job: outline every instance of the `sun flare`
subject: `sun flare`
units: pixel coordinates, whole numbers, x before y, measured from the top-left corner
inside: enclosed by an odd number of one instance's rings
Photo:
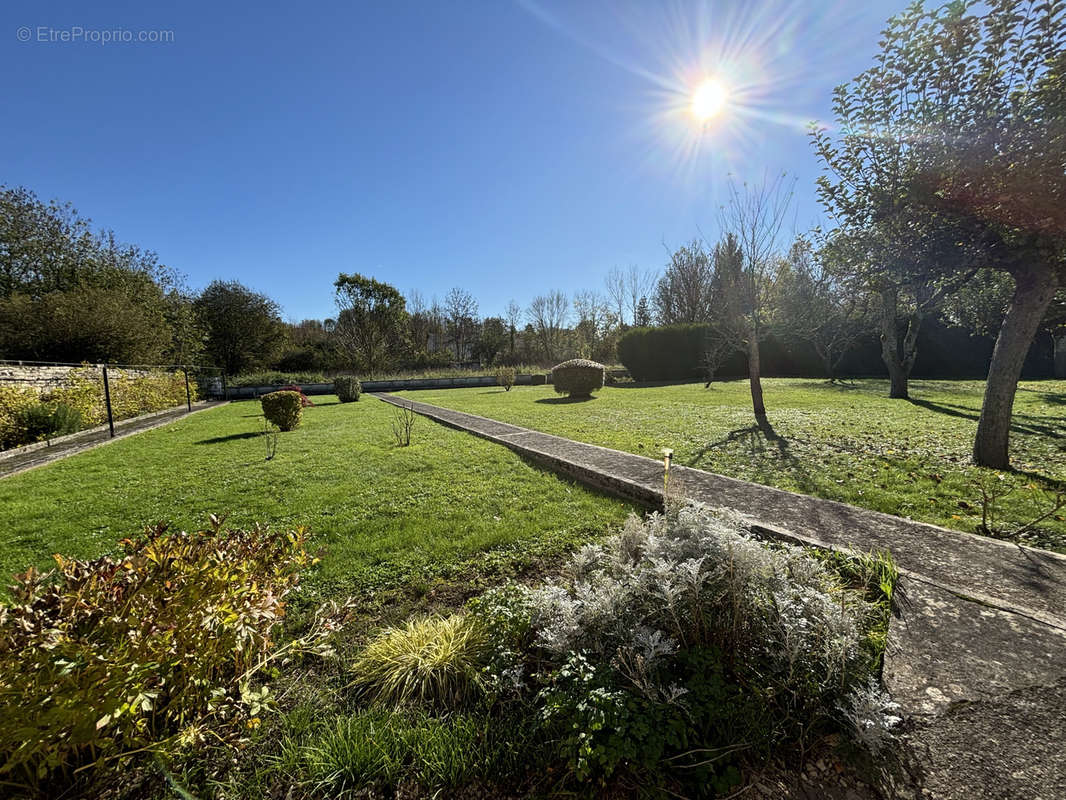
[[[719,81],[713,78],[706,80],[697,88],[692,97],[691,112],[698,121],[705,122],[715,117],[721,113],[729,98],[727,88]]]

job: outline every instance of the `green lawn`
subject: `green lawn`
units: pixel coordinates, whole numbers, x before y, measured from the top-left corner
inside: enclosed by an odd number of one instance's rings
[[[980,481],[1010,494],[996,501],[996,526],[1012,532],[1048,508],[1056,491],[1066,490],[1066,381],[1023,382],[1015,406],[1012,451],[1014,471],[1001,477],[969,464],[984,383],[975,381],[913,381],[911,401],[889,400],[885,380],[864,380],[842,385],[807,379],[774,379],[763,381],[770,426],[764,429],[754,426],[747,380],[719,383],[706,390],[702,384],[606,387],[592,401],[570,402],[556,396],[550,387],[517,387],[507,394],[500,389],[461,389],[407,392],[408,397],[604,446],[659,458],[663,447],[675,449],[675,462],[785,489],[837,500],[971,532],[981,523]],[[1066,553],[1066,513],[1063,509],[1017,540]]]
[[[87,558],[113,550],[117,541],[160,519],[187,529],[204,526],[208,513],[227,513],[229,525],[310,526],[317,546],[325,547],[323,562],[310,582],[320,593],[341,594],[362,588],[428,579],[490,548],[498,558],[524,558],[541,551],[559,552],[624,520],[631,507],[530,466],[508,450],[424,419],[417,420],[411,447],[396,447],[391,430],[393,408],[373,398],[342,406],[332,397],[323,397],[305,411],[301,428],[280,435],[276,458],[267,462],[258,402],[242,402],[199,413],[181,421],[0,481],[0,502],[5,518],[0,540],[0,571],[5,577],[32,565],[48,566],[52,552]]]

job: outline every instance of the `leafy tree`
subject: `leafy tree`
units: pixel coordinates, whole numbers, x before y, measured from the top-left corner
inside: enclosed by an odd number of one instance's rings
[[[484,364],[491,365],[507,345],[508,337],[508,326],[501,317],[488,317],[482,323],[475,350],[478,357]]]
[[[634,326],[639,327],[647,327],[651,325],[653,321],[648,301],[646,296],[642,295],[639,299],[634,307]]]
[[[272,299],[237,282],[215,280],[194,301],[194,309],[207,335],[205,353],[230,376],[268,363],[284,340],[285,332],[278,305]]]
[[[813,134],[815,147],[829,170],[820,180],[821,198],[849,239],[873,242],[867,267],[873,275],[885,268],[929,272],[933,286],[954,288],[973,278],[979,268],[999,270],[1010,276],[1014,288],[993,352],[973,453],[976,464],[997,468],[1009,468],[1009,432],[1014,396],[1025,356],[1053,297],[1066,278],[1066,6],[1061,1],[995,0],[989,4],[960,0],[930,11],[917,2],[887,24],[875,66],[836,90],[834,105],[839,136],[820,129]]]
[[[349,355],[354,366],[372,372],[385,368],[393,354],[399,349],[408,317],[404,299],[400,292],[390,285],[356,273],[351,274],[341,273],[334,285],[336,302],[340,310],[335,327],[335,334]]]

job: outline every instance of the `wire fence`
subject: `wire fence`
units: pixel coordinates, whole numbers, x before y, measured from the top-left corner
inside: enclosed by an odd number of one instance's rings
[[[81,428],[106,424],[113,438],[116,422],[145,414],[184,407],[190,412],[194,404],[205,400],[228,399],[229,389],[225,375],[220,368],[186,364],[152,364],[84,363],[16,360],[0,360],[0,416],[0,423],[6,423],[7,431],[0,431],[0,438],[17,439],[48,437],[56,433],[47,429],[34,430],[35,420],[55,419],[58,407],[65,407],[66,419],[76,419]],[[15,441],[3,442],[4,447],[14,446]]]

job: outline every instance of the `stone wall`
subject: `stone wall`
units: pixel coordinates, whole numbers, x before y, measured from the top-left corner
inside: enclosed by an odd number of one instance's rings
[[[0,362],[0,385],[8,385],[12,384],[31,387],[42,393],[63,385],[70,371],[81,367],[59,366],[49,366],[26,364],[19,362]]]

